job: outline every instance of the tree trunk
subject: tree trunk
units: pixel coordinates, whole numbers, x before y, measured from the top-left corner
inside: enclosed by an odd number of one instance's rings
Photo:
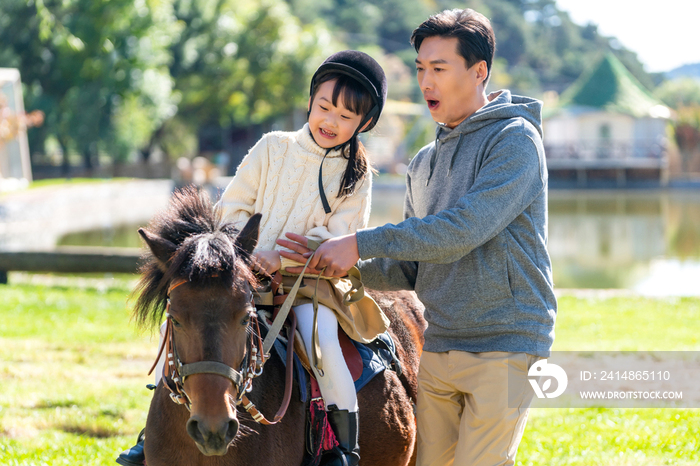
[[[61,148],[62,154],[62,159],[61,172],[64,177],[68,177],[70,173],[70,167],[67,144],[65,142],[62,138],[59,138],[59,144]]]

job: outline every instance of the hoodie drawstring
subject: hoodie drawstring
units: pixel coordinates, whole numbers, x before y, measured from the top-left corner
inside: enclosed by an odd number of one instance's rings
[[[451,176],[451,172],[457,155],[461,145],[463,139],[464,133],[460,133],[457,145],[453,153],[448,171],[448,176]]]
[[[428,179],[426,182],[426,186],[428,186],[433,174],[437,159],[438,154],[442,141],[439,139],[440,127],[437,128],[436,134],[435,151],[431,154],[430,163],[430,169]],[[451,172],[456,158],[459,150],[463,141],[464,133],[460,133],[458,141],[452,155],[448,171],[448,176],[451,176]]]
[[[437,155],[439,151],[439,146],[441,142],[439,138],[439,135],[441,131],[441,127],[438,125],[436,129],[435,142],[435,151],[431,154],[430,163],[430,169],[428,178],[426,182],[426,186],[428,186],[433,173],[437,158]]]

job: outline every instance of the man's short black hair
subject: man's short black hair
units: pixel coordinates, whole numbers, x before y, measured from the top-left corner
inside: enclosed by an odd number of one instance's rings
[[[458,52],[465,60],[468,68],[482,60],[486,61],[488,72],[484,85],[488,82],[495,50],[495,36],[489,20],[481,14],[471,9],[454,9],[444,11],[430,17],[414,30],[411,37],[411,43],[418,52],[424,39],[430,37],[457,38],[459,43]]]

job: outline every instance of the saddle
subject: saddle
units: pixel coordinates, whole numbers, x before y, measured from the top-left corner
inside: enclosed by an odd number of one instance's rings
[[[350,339],[339,325],[338,334],[340,346],[358,392],[363,387],[376,375],[386,369],[390,369],[401,375],[401,364],[396,355],[395,344],[388,331],[383,333],[370,343],[363,344]],[[256,308],[264,314],[262,321],[269,331],[271,321],[275,319],[280,308],[288,296],[281,291],[282,275],[278,272],[272,277],[266,277],[261,280],[261,286],[256,290],[255,297]],[[296,329],[294,341],[295,360],[304,368],[310,378],[314,378],[311,368],[312,358],[308,354],[300,332]],[[287,343],[286,338],[280,335],[273,346],[277,351],[282,360],[286,362],[286,347],[281,343]]]
[[[324,453],[331,451],[338,445],[333,431],[327,421],[325,407],[319,388],[311,368],[311,359],[307,353],[300,332],[295,329],[293,345],[293,372],[300,388],[300,401],[308,404],[306,427],[306,451],[305,466],[318,466]],[[395,343],[388,331],[381,334],[370,343],[364,344],[350,339],[338,325],[338,337],[343,355],[354,382],[357,392],[376,376],[388,368],[400,376],[402,371],[401,365],[396,353]],[[282,278],[278,271],[271,279],[263,280],[262,285],[256,292],[255,302],[262,321],[261,332],[267,334],[278,311],[288,295],[279,293]],[[289,326],[285,323],[283,336],[281,332],[272,346],[285,365],[288,360],[287,349]]]

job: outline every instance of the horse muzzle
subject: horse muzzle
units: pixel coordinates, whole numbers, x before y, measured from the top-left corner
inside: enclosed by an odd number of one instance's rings
[[[234,417],[217,423],[213,425],[197,415],[192,415],[187,423],[186,429],[189,435],[194,441],[201,453],[207,456],[222,456],[226,454],[229,446],[237,434],[239,429],[239,421]]]
[[[189,397],[192,401],[190,415],[186,428],[188,434],[194,441],[201,453],[207,456],[224,456],[239,431],[239,422],[236,415],[236,409],[232,406],[230,392],[232,385],[230,380],[217,374],[200,373],[187,379]]]

